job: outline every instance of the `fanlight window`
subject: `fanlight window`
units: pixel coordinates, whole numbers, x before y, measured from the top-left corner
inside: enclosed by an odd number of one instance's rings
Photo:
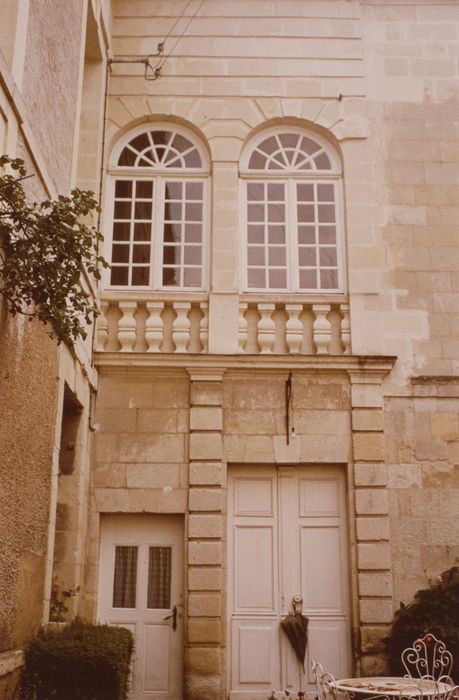
[[[340,166],[335,154],[326,142],[305,132],[285,129],[257,140],[242,162],[242,174],[246,180],[246,253],[245,286],[248,291],[274,290],[292,292],[338,292],[343,290],[342,254],[339,205],[340,197]]]
[[[111,271],[110,283],[113,286],[160,289],[172,288],[198,290],[204,287],[206,205],[208,165],[203,151],[193,138],[180,130],[161,128],[151,128],[135,135],[121,150],[112,169],[114,177]]]

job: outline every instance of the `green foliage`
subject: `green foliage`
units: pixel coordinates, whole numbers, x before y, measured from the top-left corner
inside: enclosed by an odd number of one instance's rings
[[[72,598],[76,596],[79,590],[79,586],[75,589],[64,589],[61,592],[57,586],[53,586],[51,594],[49,617],[50,622],[64,622],[69,609],[67,602]]]
[[[124,628],[91,624],[77,619],[61,629],[42,628],[26,647],[25,654],[25,663],[21,686],[21,700],[126,700],[131,657],[133,649],[133,637],[131,632]]]
[[[72,345],[79,337],[84,338],[88,335],[85,326],[91,322],[96,310],[91,301],[90,296],[81,286],[81,275],[83,267],[96,279],[100,278],[99,266],[108,267],[107,262],[98,253],[98,246],[103,237],[95,228],[84,223],[83,219],[99,209],[92,192],[73,189],[69,197],[60,195],[56,200],[46,200],[40,203],[29,203],[22,183],[27,177],[23,160],[0,156],[0,168],[8,166],[10,171],[0,175],[0,293],[6,301],[8,310],[13,315],[20,313],[52,325],[51,337],[56,335],[58,342],[64,341]]]
[[[401,654],[404,648],[411,647],[415,640],[422,637],[429,632],[445,643],[448,650],[453,654],[454,662],[452,676],[456,683],[459,683],[459,567],[457,566],[444,572],[436,583],[429,588],[419,590],[414,597],[414,602],[408,605],[401,604],[400,608],[395,614],[390,634],[385,640],[389,663],[391,671],[394,675],[401,675],[405,672],[401,662]]]

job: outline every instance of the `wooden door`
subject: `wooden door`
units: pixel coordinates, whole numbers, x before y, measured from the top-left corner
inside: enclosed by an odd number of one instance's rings
[[[265,700],[271,691],[282,690],[314,692],[310,663],[313,658],[321,662],[326,669],[340,678],[350,674],[350,641],[348,561],[344,473],[337,467],[245,467],[232,469],[229,480],[229,594],[230,662],[229,684],[231,700]],[[304,673],[280,627],[280,620],[291,611],[293,596],[301,597],[303,613],[309,618],[307,650]]]
[[[130,700],[182,700],[183,656],[183,522],[180,516],[162,515],[109,515],[102,518],[100,565],[99,601],[98,616],[99,621],[128,628],[134,633],[135,644]]]

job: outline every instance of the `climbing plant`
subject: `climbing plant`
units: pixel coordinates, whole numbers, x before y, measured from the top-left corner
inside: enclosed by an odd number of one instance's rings
[[[60,195],[55,199],[47,199],[39,203],[29,201],[23,183],[28,177],[23,159],[0,156],[0,295],[4,298],[8,312],[13,315],[22,314],[50,325],[50,336],[70,344],[87,336],[87,326],[93,320],[96,310],[90,295],[82,286],[82,272],[84,267],[96,279],[100,279],[100,267],[107,267],[109,263],[97,252],[102,236],[95,227],[87,223],[90,216],[100,210],[92,192],[73,189],[69,196]]]

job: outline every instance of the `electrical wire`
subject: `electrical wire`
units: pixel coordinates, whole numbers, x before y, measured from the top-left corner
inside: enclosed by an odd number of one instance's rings
[[[205,0],[201,0],[194,13],[189,20],[182,32],[176,40],[170,51],[166,54],[163,53],[165,41],[168,39],[177,23],[181,19],[193,0],[189,0],[183,11],[174,24],[169,33],[162,43],[158,45],[158,52],[161,48],[162,57],[160,61],[154,69],[155,79],[156,79],[160,76],[161,70],[165,62],[171,55],[180,41],[199,12]]]

